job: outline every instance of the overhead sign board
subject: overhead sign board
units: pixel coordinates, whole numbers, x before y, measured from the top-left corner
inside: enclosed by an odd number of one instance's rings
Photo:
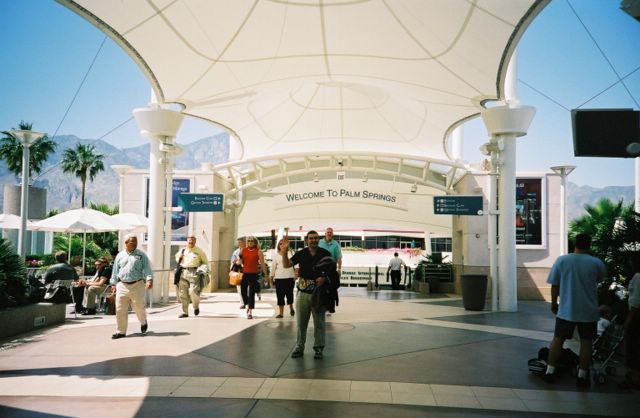
[[[483,196],[434,196],[434,215],[459,215],[478,216],[483,215]]]
[[[178,197],[178,205],[181,206],[184,212],[219,212],[223,211],[223,194],[217,193],[181,193]]]

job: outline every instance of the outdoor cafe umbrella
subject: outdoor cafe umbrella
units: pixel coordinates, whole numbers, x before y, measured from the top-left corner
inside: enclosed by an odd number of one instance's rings
[[[87,208],[70,210],[48,218],[33,223],[33,230],[73,233],[83,233],[83,256],[82,263],[84,275],[84,268],[86,252],[86,233],[95,233],[122,230],[132,230],[134,227],[119,221],[102,212]],[[69,238],[69,246],[72,242]],[[69,247],[69,255],[71,249]]]
[[[2,213],[4,214],[0,214],[0,229],[21,229],[21,217],[17,215],[11,214],[6,214]],[[33,229],[33,223],[27,219],[27,229]]]
[[[126,212],[113,215],[111,215],[111,219],[115,219],[117,221],[121,223],[127,224],[133,227],[133,230],[129,232],[144,232],[147,230],[149,221],[147,217],[136,213]]]

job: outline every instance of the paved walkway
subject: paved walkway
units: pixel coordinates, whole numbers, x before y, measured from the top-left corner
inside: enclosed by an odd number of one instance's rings
[[[289,358],[295,341],[295,319],[287,315],[284,319],[274,319],[275,294],[265,291],[252,320],[247,320],[238,305],[236,293],[208,293],[203,300],[200,316],[178,319],[179,305],[157,306],[150,310],[148,335],[141,336],[135,315],[131,314],[129,335],[122,340],[109,339],[115,328],[115,317],[100,315],[75,319],[70,314],[65,325],[5,342],[0,347],[0,416],[156,417],[225,416],[233,417],[396,416],[548,416],[553,413],[570,415],[637,416],[640,404],[638,395],[618,392],[615,377],[588,390],[576,390],[574,380],[568,376],[551,386],[527,372],[527,360],[550,340],[554,320],[544,302],[520,302],[518,313],[471,312],[463,310],[459,296],[430,298],[407,291],[370,291],[343,287],[338,312],[328,318],[327,346],[323,360],[314,360],[310,346],[302,359]]]

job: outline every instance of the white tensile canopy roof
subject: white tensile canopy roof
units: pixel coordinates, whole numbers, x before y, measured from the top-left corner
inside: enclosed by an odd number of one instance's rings
[[[159,102],[183,104],[184,113],[211,121],[227,129],[241,144],[240,159],[247,160],[277,158],[293,153],[348,155],[389,152],[425,160],[454,162],[447,148],[447,136],[456,125],[478,114],[483,102],[502,98],[506,67],[520,37],[531,21],[549,1],[543,0],[216,0],[149,0],[145,1],[85,0],[58,0],[63,4],[88,19],[122,46],[144,71],[151,83]]]

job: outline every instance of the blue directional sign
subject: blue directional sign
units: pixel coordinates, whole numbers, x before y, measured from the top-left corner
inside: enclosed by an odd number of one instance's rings
[[[181,193],[178,197],[178,205],[181,206],[184,212],[219,212],[223,211],[223,194],[217,193]]]
[[[457,215],[478,216],[483,215],[483,200],[482,196],[434,196],[434,214],[439,215]]]

